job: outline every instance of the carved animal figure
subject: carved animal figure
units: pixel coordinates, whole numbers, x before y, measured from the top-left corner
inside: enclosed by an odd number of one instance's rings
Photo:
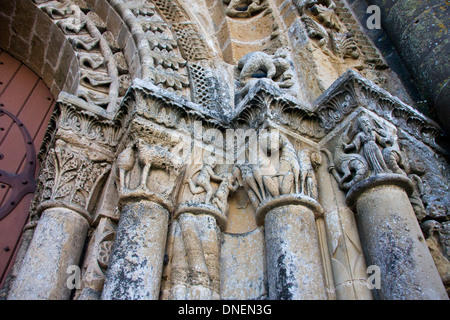
[[[155,145],[148,145],[140,138],[137,143],[138,149],[138,160],[142,168],[140,183],[140,189],[148,190],[146,183],[149,175],[150,169],[154,166],[162,169],[179,171],[183,163],[182,159],[175,155],[171,153],[165,148]]]
[[[136,162],[135,153],[136,146],[135,143],[131,143],[121,152],[117,159],[117,165],[119,172],[119,180],[121,191],[129,189],[130,181],[130,175],[129,173],[133,168]]]
[[[396,150],[392,147],[387,147],[382,151],[383,157],[387,166],[392,172],[403,175],[407,175],[404,169],[406,169],[406,163],[404,157],[400,151]]]
[[[236,17],[243,18],[250,17],[266,9],[268,6],[267,0],[225,0],[223,1],[228,7],[226,11],[226,14],[231,17]]]
[[[193,179],[189,180],[189,185],[190,189],[193,194],[198,194],[206,191],[205,203],[208,204],[211,202],[211,198],[213,194],[213,188],[211,185],[211,180],[221,182],[223,179],[215,174],[214,169],[217,164],[217,159],[211,156],[205,159],[203,166],[200,171],[194,182]]]
[[[334,158],[328,150],[322,150],[327,156],[330,164],[329,166],[329,170],[333,175],[337,181],[341,189],[346,190],[350,189],[356,183],[366,178],[369,172],[367,161],[360,155],[356,153],[345,153],[344,148],[345,142],[348,138],[348,133],[350,125],[341,136],[337,143],[334,154]],[[343,174],[341,177],[337,171],[338,170]]]
[[[240,83],[245,84],[251,80],[252,76],[258,72],[258,71],[263,72],[266,74],[265,78],[273,79],[276,73],[276,67],[274,62],[271,56],[263,52],[257,51],[249,53],[241,58],[238,63],[238,69],[241,70],[240,75]]]

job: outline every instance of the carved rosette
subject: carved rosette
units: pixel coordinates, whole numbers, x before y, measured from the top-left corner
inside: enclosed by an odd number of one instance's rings
[[[108,266],[117,227],[116,223],[110,219],[105,217],[101,218],[90,239],[82,268],[82,276],[81,287],[76,296],[78,300],[99,299],[105,280],[105,276]]]

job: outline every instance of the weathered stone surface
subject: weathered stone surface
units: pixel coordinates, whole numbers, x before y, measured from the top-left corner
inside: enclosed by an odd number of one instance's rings
[[[325,290],[323,271],[314,214],[311,209],[297,205],[287,205],[274,208],[267,215],[265,219],[265,234],[269,291],[268,299],[295,300],[314,300],[327,298]]]
[[[380,267],[381,289],[374,290],[374,294],[380,299],[396,300],[437,299],[447,299],[447,295],[427,246],[426,242],[416,219],[405,189],[397,184],[393,175],[386,177],[374,177],[375,183],[371,180],[372,188],[365,188],[357,195],[356,202],[357,219],[361,234],[361,238],[368,266],[372,265]]]
[[[9,300],[62,300],[69,299],[72,288],[68,287],[68,281],[71,274],[67,272],[69,266],[78,266],[84,245],[84,240],[87,232],[88,226],[87,220],[72,210],[63,208],[52,208],[44,211],[35,232],[25,257],[20,271],[8,296]]]
[[[44,299],[372,299],[366,266],[377,264],[381,269],[382,286],[373,297],[384,299],[444,299],[442,281],[449,288],[448,194],[449,168],[443,130],[434,122],[404,102],[422,104],[401,84],[398,68],[388,68],[393,59],[384,58],[355,18],[355,9],[366,18],[366,1],[324,0],[313,1],[181,0],[131,1],[117,0],[14,0],[0,4],[0,47],[37,71],[58,99],[38,157],[43,162],[32,217],[43,215],[24,260],[21,252],[14,275],[7,280],[11,299],[33,296]],[[437,104],[446,105],[447,62],[442,60],[449,44],[442,39],[446,26],[441,20],[449,7],[423,1],[390,2],[373,0],[385,9],[386,30],[415,75]],[[69,262],[82,267],[82,286],[72,295],[62,280]],[[42,261],[46,273],[38,280],[31,277]],[[276,139],[260,139],[268,129],[280,131]],[[418,221],[425,232],[422,241]],[[50,252],[52,257],[44,261],[42,256]],[[380,180],[380,175],[397,179]]]
[[[108,300],[154,300],[159,298],[162,268],[163,267],[164,251],[167,236],[168,212],[159,204],[148,201],[141,201],[127,205],[123,208],[112,252],[101,299]]]
[[[236,234],[224,233],[222,242],[221,257],[221,299],[238,300],[245,300],[250,299],[254,300],[267,298],[268,294],[267,289],[267,277],[265,247],[264,234],[264,228],[260,227],[251,232],[240,234]]]

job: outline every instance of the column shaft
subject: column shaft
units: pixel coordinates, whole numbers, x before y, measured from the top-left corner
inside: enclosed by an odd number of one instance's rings
[[[168,225],[169,212],[163,207],[155,202],[144,200],[128,204],[123,207],[106,277],[102,298],[108,300],[159,300],[161,279]]]
[[[407,194],[403,188],[392,184],[384,184],[367,189],[356,198],[357,219],[360,230],[362,242],[368,266],[373,265],[380,267],[381,286],[379,290],[373,290],[377,298],[390,300],[397,299],[448,299],[442,283],[415,216]]]
[[[85,218],[73,210],[65,208],[51,208],[44,211],[38,224],[18,275],[8,296],[9,300],[62,300],[70,298],[71,291],[66,282],[71,274],[67,272],[67,268],[72,265],[78,265],[88,228],[88,223]]]
[[[314,213],[311,209],[300,205],[285,205],[276,207],[268,211],[265,220],[265,230],[267,257],[267,264],[269,288],[269,299],[284,300],[300,300],[327,299],[324,281],[323,270]]]

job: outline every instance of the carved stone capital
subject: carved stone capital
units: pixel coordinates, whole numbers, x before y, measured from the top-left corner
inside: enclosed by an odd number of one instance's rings
[[[65,93],[61,93],[57,102],[48,127],[44,137],[42,146],[38,155],[38,159],[42,161],[56,139],[62,139],[76,146],[94,148],[103,153],[108,157],[112,158],[114,150],[122,133],[123,133],[121,123],[117,121],[113,121],[111,115],[104,110],[94,105],[88,103],[77,97]]]
[[[82,150],[69,144],[62,140],[57,140],[54,147],[50,149],[44,162],[38,180],[40,191],[38,194],[40,197],[36,212],[41,212],[47,208],[56,207],[65,207],[76,211],[89,221],[91,220],[91,206],[97,194],[102,180],[109,171],[111,167],[109,160],[101,156],[93,154],[87,150]]]
[[[266,214],[273,209],[278,207],[290,205],[297,205],[305,207],[313,211],[314,215],[316,219],[322,216],[324,212],[320,204],[314,199],[310,197],[303,194],[289,194],[287,195],[283,195],[269,199],[260,204],[260,206],[256,212],[256,220],[258,225],[264,225],[264,222]]]

